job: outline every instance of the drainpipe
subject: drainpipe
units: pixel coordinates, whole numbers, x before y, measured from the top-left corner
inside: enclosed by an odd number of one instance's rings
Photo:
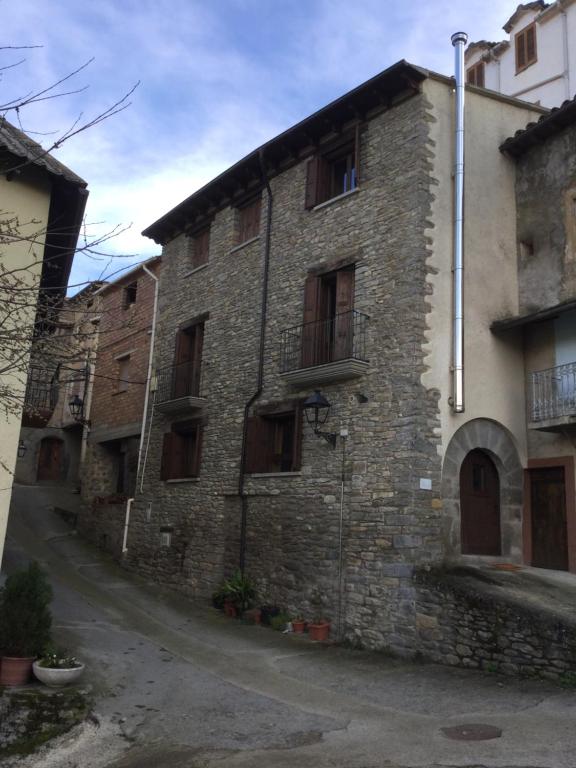
[[[564,69],[565,91],[565,96],[568,101],[570,99],[572,94],[570,86],[570,76],[569,47],[568,24],[566,10],[562,6],[561,11],[563,34],[563,57]]]
[[[263,153],[260,149],[259,157],[261,172],[265,185],[268,199],[264,258],[262,272],[262,286],[259,355],[259,359],[256,390],[244,406],[243,428],[239,475],[238,493],[241,504],[241,524],[239,561],[240,571],[244,574],[246,555],[247,515],[247,499],[244,493],[247,433],[249,410],[261,394],[263,389],[264,369],[265,338],[267,313],[270,250],[273,201],[273,196],[266,171],[264,161]]]
[[[456,85],[455,122],[455,156],[454,179],[454,236],[453,285],[453,380],[452,395],[450,404],[454,412],[459,413],[464,412],[464,377],[463,354],[464,323],[463,312],[463,212],[464,178],[464,102],[465,96],[464,73],[464,49],[468,38],[465,32],[456,32],[451,38],[455,51],[455,81]]]
[[[146,424],[152,368],[155,337],[157,313],[159,282],[157,278],[144,263],[142,269],[155,281],[154,292],[154,303],[148,366],[141,431],[138,454],[136,485],[137,486],[141,467],[142,455]],[[122,551],[122,555],[125,555],[128,550],[127,545],[131,508],[134,501],[133,496],[127,500],[124,529]]]

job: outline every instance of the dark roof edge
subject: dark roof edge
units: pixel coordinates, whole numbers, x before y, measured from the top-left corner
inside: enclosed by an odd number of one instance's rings
[[[191,208],[194,201],[200,200],[209,191],[217,188],[220,183],[234,178],[234,174],[252,165],[259,166],[259,158],[274,149],[279,149],[289,140],[304,132],[328,114],[344,108],[348,105],[354,107],[353,101],[368,95],[375,99],[377,86],[396,82],[397,86],[396,93],[390,96],[398,95],[403,88],[412,86],[415,93],[417,86],[429,76],[429,71],[401,60],[297,123],[251,152],[180,203],[142,232],[144,236],[149,237],[160,243],[166,242],[165,229],[178,218],[178,214],[184,215],[187,209]]]
[[[103,283],[101,287],[94,292],[99,295],[114,287],[121,285],[124,280],[132,278],[136,272],[140,270],[145,266],[153,265],[162,261],[162,255],[158,255],[149,258],[134,265],[126,272],[113,280],[102,281]]]
[[[545,309],[519,316],[511,317],[496,321],[491,324],[490,329],[494,332],[504,331],[547,320],[552,319],[562,314],[572,311],[576,311],[576,300],[573,299]]]
[[[473,93],[523,109],[528,109],[546,116],[550,113],[549,109],[541,106],[515,97],[509,96],[493,90],[472,85],[466,83],[465,90]],[[454,78],[443,75],[430,71],[429,74],[429,79],[444,83],[448,85],[454,86]]]
[[[534,146],[540,144],[549,137],[559,132],[570,125],[576,122],[576,98],[565,101],[560,107],[554,108],[544,115],[536,122],[528,124],[524,129],[517,131],[514,135],[505,140],[500,146],[500,150],[514,157],[518,157],[525,153]]]

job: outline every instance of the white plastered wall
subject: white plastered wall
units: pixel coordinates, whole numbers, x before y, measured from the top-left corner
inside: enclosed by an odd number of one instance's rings
[[[505,339],[493,335],[489,325],[495,320],[517,314],[518,300],[514,166],[498,149],[501,142],[540,115],[526,105],[514,105],[504,100],[467,91],[465,113],[464,312],[464,374],[465,412],[459,414],[453,413],[449,403],[451,392],[452,333],[453,193],[454,95],[452,86],[429,78],[423,85],[432,105],[433,121],[430,128],[434,154],[432,175],[438,183],[432,187],[434,228],[428,230],[431,254],[428,262],[433,271],[428,278],[431,288],[425,363],[429,367],[422,377],[423,386],[438,389],[441,394],[439,402],[441,426],[439,452],[443,456],[452,437],[458,428],[472,419],[481,418],[495,420],[511,433],[521,461],[526,459],[524,360],[521,339],[512,333]]]
[[[5,220],[17,215],[19,224],[18,231],[22,241],[0,245],[0,259],[6,270],[17,270],[18,277],[32,288],[29,298],[28,321],[31,334],[35,315],[34,305],[37,295],[34,289],[38,287],[41,273],[44,240],[48,217],[51,190],[47,175],[34,168],[27,168],[12,181],[7,181],[4,175],[0,176],[0,216]],[[0,396],[0,563],[2,558],[13,480],[13,473],[16,460],[21,418],[21,408],[12,409],[7,413]],[[20,393],[22,402],[25,389],[25,374],[13,372],[2,350],[0,352],[0,382],[0,388],[8,387],[12,392]],[[0,291],[0,301],[4,299]],[[27,359],[22,362],[27,366]]]

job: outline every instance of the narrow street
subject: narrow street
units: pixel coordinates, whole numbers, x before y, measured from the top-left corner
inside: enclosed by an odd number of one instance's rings
[[[3,765],[30,768],[250,768],[310,765],[367,768],[402,766],[488,766],[513,768],[574,768],[576,750],[576,692],[536,681],[520,681],[424,664],[410,664],[375,654],[312,644],[306,639],[232,621],[212,609],[137,580],[72,534],[70,527],[51,510],[52,506],[67,508],[77,500],[62,489],[15,486],[5,561],[7,572],[34,557],[48,570],[56,593],[53,606],[57,639],[87,663],[87,680],[95,694],[94,718],[37,755],[20,762],[5,760]],[[478,741],[449,738],[441,729],[470,724],[494,726],[502,731],[500,737]]]

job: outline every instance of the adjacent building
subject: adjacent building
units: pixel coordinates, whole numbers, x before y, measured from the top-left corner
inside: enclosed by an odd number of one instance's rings
[[[57,308],[64,297],[87,197],[86,182],[42,149],[39,145],[3,118],[0,122],[0,218],[2,233],[0,265],[0,413],[2,438],[0,450],[0,537],[0,557],[3,549],[26,387],[29,357],[33,339],[50,332]]]
[[[479,41],[469,44],[466,53],[466,70],[468,83],[548,107],[556,107],[573,97],[576,90],[576,3],[572,0],[557,0],[551,3],[537,0],[529,3],[520,4],[502,29],[509,35],[507,40],[497,42]]]

